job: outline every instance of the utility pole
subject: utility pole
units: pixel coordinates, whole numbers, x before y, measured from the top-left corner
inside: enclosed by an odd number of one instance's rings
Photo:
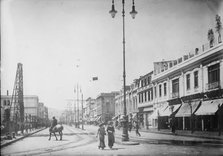
[[[79,123],[79,92],[78,83],[77,85],[77,127],[80,128]]]
[[[81,100],[82,104],[82,130],[84,130],[84,126],[83,123],[84,125],[83,118],[83,112],[84,114],[83,107],[83,92],[82,94],[82,102]]]

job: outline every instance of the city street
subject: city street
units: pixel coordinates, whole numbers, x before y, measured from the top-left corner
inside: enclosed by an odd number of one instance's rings
[[[144,132],[140,132],[142,137],[136,137],[134,130],[130,134],[129,132],[130,141],[137,142],[141,143],[138,145],[126,145],[121,143],[121,138],[122,130],[116,130],[116,142],[112,150],[107,147],[103,150],[99,150],[97,147],[98,144],[96,136],[97,128],[96,126],[84,125],[85,130],[75,128],[74,126],[70,126],[64,125],[63,136],[62,141],[59,141],[59,135],[57,142],[55,137],[53,135],[50,141],[48,140],[49,136],[48,129],[41,131],[12,144],[1,149],[1,155],[220,155],[220,153],[223,153],[223,141],[221,140],[207,139],[188,137],[169,135],[163,134],[159,134]],[[107,144],[107,137],[104,142]]]

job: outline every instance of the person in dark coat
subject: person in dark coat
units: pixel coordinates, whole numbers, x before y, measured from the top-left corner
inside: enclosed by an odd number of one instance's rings
[[[220,107],[220,103],[218,106],[217,117],[218,115],[218,135],[221,136],[221,133],[223,129],[223,103]]]
[[[113,124],[114,123],[110,121],[108,124],[107,130],[108,136],[108,145],[110,148],[111,149],[112,148],[115,141],[114,134],[115,130]]]
[[[53,119],[50,129],[52,130],[57,124],[57,120],[54,116]]]
[[[137,121],[136,124],[135,128],[136,132],[136,135],[141,136],[141,134],[139,132],[139,125]]]
[[[97,137],[99,136],[99,143],[98,148],[101,149],[99,148],[104,149],[106,147],[105,144],[104,139],[106,138],[104,136],[106,135],[105,128],[104,129],[104,125],[102,122],[100,125],[99,123],[99,128],[97,134],[96,138]]]

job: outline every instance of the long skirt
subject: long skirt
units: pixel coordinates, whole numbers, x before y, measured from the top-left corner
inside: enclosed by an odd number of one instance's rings
[[[99,143],[98,147],[103,149],[105,146],[105,144],[104,139],[105,139],[104,135],[100,135],[99,138]]]
[[[115,141],[114,136],[111,132],[111,135],[109,132],[108,137],[108,145],[110,148],[113,147],[114,141]]]

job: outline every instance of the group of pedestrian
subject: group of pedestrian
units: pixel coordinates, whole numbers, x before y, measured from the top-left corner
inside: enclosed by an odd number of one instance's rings
[[[99,136],[99,143],[98,148],[101,149],[99,148],[104,149],[106,147],[105,144],[105,138],[106,132],[107,130],[108,138],[108,146],[111,150],[113,146],[115,141],[114,132],[115,134],[115,129],[113,125],[113,122],[111,121],[107,123],[109,124],[108,125],[106,130],[105,131],[104,123],[99,124],[99,128],[97,134],[96,138],[97,137]]]

